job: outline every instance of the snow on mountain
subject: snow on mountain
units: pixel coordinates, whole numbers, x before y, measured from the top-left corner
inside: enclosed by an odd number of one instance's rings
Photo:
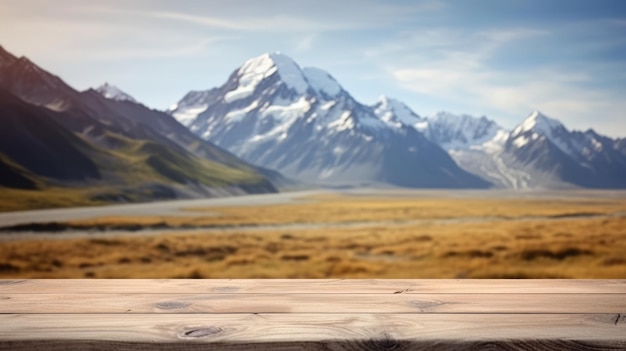
[[[289,89],[293,89],[297,94],[304,94],[309,88],[309,83],[298,65],[288,57],[279,53],[269,53],[247,60],[237,72],[238,79],[238,83],[235,89],[228,91],[224,96],[224,100],[229,103],[246,98],[252,95],[259,84],[265,79],[275,74],[279,75],[281,80]],[[317,71],[310,72],[316,83],[322,83],[320,87],[315,90],[323,91],[323,88],[330,86],[330,91],[334,88],[340,88],[336,83],[335,87],[327,83],[332,79],[326,78]]]
[[[428,123],[421,128],[428,138],[437,143],[445,149],[450,150],[484,149],[493,152],[499,151],[506,140],[507,131],[492,121],[483,116],[479,118],[468,115],[457,115],[447,112],[440,112],[427,119]]]
[[[620,180],[626,173],[626,156],[617,152],[609,152],[605,150],[614,149],[614,140],[597,135],[592,132],[570,132],[560,121],[550,118],[535,110],[510,133],[484,117],[478,118],[441,112],[429,118],[421,129],[430,140],[435,142],[447,150],[460,167],[493,183],[496,187],[515,188],[543,188],[596,187],[610,186],[621,187],[626,186],[626,180]]]
[[[541,174],[544,179],[550,179],[554,183],[558,182],[572,186],[599,188],[621,188],[626,187],[626,154],[619,150],[619,141],[598,134],[591,130],[586,132],[570,131],[559,121],[548,117],[539,112],[535,111],[513,130],[505,146],[506,152],[517,167],[524,168],[535,174]]]
[[[311,88],[319,95],[324,95],[329,98],[335,97],[343,90],[342,88],[333,77],[326,72],[317,68],[307,67],[302,69],[305,78]]]
[[[408,126],[413,127],[419,130],[420,126],[424,124],[425,120],[414,112],[407,106],[403,103],[395,99],[382,95],[373,107],[375,113],[381,120],[390,125],[396,127]]]
[[[490,182],[496,187],[507,188],[523,188],[527,186],[528,175],[522,171],[510,168],[502,154],[503,147],[508,139],[509,132],[484,116],[479,118],[468,115],[457,115],[447,112],[440,112],[414,125],[418,130],[422,131],[427,138],[444,148],[459,166],[467,172],[477,175]]]
[[[128,101],[136,103],[138,102],[134,98],[117,87],[106,82],[104,84],[96,88],[95,90],[106,98],[109,99],[119,101]]]
[[[381,118],[372,107],[364,105],[352,98],[330,74],[318,68],[302,68],[288,56],[278,53],[260,55],[248,60],[238,69],[233,72],[225,84],[212,90],[189,93],[170,109],[169,113],[202,137],[257,165],[278,170],[285,175],[307,181],[340,184],[383,183],[416,187],[486,187],[488,183],[460,169],[444,150],[424,137],[419,131],[402,123],[391,125],[391,120],[420,122],[420,118],[399,102],[384,101],[380,108],[391,110],[400,117]]]
[[[510,132],[487,118],[441,112],[427,118],[421,117],[402,102],[383,96],[371,107],[358,103],[328,72],[315,68],[302,68],[285,54],[273,53],[251,58],[233,72],[225,84],[211,90],[190,92],[168,110],[170,114],[204,139],[211,141],[250,162],[302,180],[330,184],[359,184],[380,183],[417,187],[484,187],[489,183],[503,188],[600,187],[626,187],[626,142],[601,136],[592,131],[571,133],[563,124],[536,111]]]
[[[523,147],[532,141],[545,138],[554,145],[561,151],[579,162],[583,161],[584,157],[583,152],[587,146],[588,140],[584,138],[574,138],[571,132],[558,120],[547,117],[538,111],[534,111],[519,125],[514,129],[510,136],[511,141],[513,145],[519,148]]]
[[[553,131],[557,129],[564,128],[563,124],[559,121],[555,119],[550,118],[544,115],[538,111],[534,111],[519,125],[513,130],[512,135],[513,136],[521,134],[525,132],[532,131],[542,133],[546,135],[550,135]]]
[[[211,100],[210,99],[215,90],[202,91],[191,91],[185,95],[181,101],[171,106],[166,112],[170,114],[182,124],[188,126],[194,121],[196,117],[208,108],[207,101]]]

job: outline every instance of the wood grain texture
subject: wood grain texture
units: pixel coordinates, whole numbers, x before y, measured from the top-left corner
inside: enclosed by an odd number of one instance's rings
[[[348,294],[154,294],[84,294],[0,294],[0,313],[328,313],[456,313],[615,313],[626,311],[626,294],[595,294],[592,300],[588,294],[395,294],[361,294],[357,296]]]
[[[0,316],[0,323],[3,327],[0,336],[1,340],[58,339],[157,342],[175,342],[181,340],[200,342],[217,342],[221,343],[288,342],[292,341],[309,342],[325,340],[378,340],[388,338],[395,340],[470,340],[474,341],[519,340],[547,340],[551,339],[585,341],[608,341],[621,339],[625,342],[626,322],[615,323],[616,314],[544,314],[539,319],[533,314],[508,315],[496,314],[450,314],[446,315],[396,314],[234,314],[200,315],[173,314],[165,315],[152,314],[136,315],[110,314],[84,314],[78,315],[58,314],[24,315],[8,314]]]
[[[0,350],[321,350],[626,350],[626,280],[293,280],[0,280]]]
[[[257,293],[337,293],[350,294],[373,293],[403,293],[407,294],[434,293],[472,293],[483,294],[487,293],[512,294],[523,293],[527,294],[536,293],[589,294],[598,293],[606,294],[617,293],[621,294],[626,293],[626,280],[507,280],[460,280],[434,279],[430,280],[376,279],[334,279],[270,279],[266,280],[248,279],[235,280],[219,279],[207,279],[203,280],[191,279],[162,280],[120,279],[92,280],[66,279],[0,280],[0,293],[141,293],[230,293],[234,294]]]

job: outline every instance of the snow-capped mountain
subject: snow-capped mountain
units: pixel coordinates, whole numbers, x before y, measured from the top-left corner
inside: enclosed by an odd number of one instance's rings
[[[102,94],[105,98],[118,101],[128,101],[136,103],[138,102],[130,95],[126,93],[117,87],[106,82],[100,86],[95,89],[98,93]]]
[[[373,107],[360,104],[327,72],[314,68],[302,68],[286,55],[274,53],[259,56],[246,61],[222,86],[211,90],[190,92],[170,109],[169,113],[196,133],[252,163],[276,170],[298,179],[327,184],[346,184],[381,183],[414,187],[487,187],[489,183],[460,169],[444,150],[426,138],[411,123],[420,123],[422,119],[401,103],[384,98]]]
[[[413,127],[418,130],[422,130],[426,124],[426,120],[418,115],[407,106],[399,100],[393,99],[383,95],[378,100],[372,107],[374,109],[374,113],[383,121],[389,125],[398,128],[405,126]]]
[[[538,111],[534,111],[519,125],[512,131],[509,138],[511,143],[518,148],[522,148],[529,143],[540,138],[546,138],[563,152],[570,156],[575,157],[580,152],[578,144],[571,137],[570,133],[560,121],[547,117]]]
[[[598,134],[591,130],[584,132],[570,131],[560,122],[535,111],[512,131],[505,145],[504,151],[509,157],[515,167],[525,168],[550,185],[561,183],[565,186],[576,186],[594,188],[626,188],[626,156],[621,139],[612,139]]]
[[[612,139],[598,134],[591,130],[584,132],[570,131],[559,121],[548,117],[537,111],[533,112],[520,124],[510,132],[485,117],[478,118],[467,115],[456,115],[446,112],[441,112],[427,118],[420,117],[403,104],[395,101],[396,105],[401,104],[402,108],[375,108],[380,119],[396,126],[411,126],[422,132],[430,140],[443,147],[461,168],[490,182],[496,187],[507,188],[557,188],[580,187],[603,188],[626,188],[626,151],[623,139]],[[376,106],[386,106],[379,102]],[[412,116],[407,119],[399,116]]]

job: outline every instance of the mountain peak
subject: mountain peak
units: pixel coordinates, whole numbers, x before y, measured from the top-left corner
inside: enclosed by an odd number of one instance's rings
[[[94,90],[96,90],[99,93],[104,97],[108,99],[119,101],[123,101],[138,102],[134,98],[120,89],[115,86],[106,82]]]
[[[414,126],[415,124],[423,121],[423,119],[401,101],[382,95],[378,99],[377,103],[374,106],[375,113],[380,119],[387,123],[394,122],[410,126]]]
[[[240,77],[240,83],[250,79],[254,80],[259,78],[263,79],[271,76],[275,73],[279,74],[282,81],[295,90],[300,94],[304,93],[307,89],[308,85],[304,77],[300,66],[292,59],[288,56],[279,52],[266,53],[246,61],[239,71]]]
[[[266,53],[256,57],[247,60],[239,69],[236,74],[237,78],[237,88],[226,93],[224,99],[228,103],[249,97],[253,94],[257,86],[263,81],[268,78],[278,74],[283,82],[290,88],[294,90],[299,94],[303,94],[308,89],[308,85],[299,66],[289,57],[278,52]]]
[[[224,97],[226,102],[231,102],[249,97],[253,94],[256,88],[260,83],[268,78],[278,75],[281,83],[282,83],[297,94],[302,95],[312,90],[315,94],[322,98],[329,97],[335,97],[344,90],[335,79],[326,71],[316,68],[309,67],[301,68],[291,57],[279,52],[266,53],[248,60],[242,65],[236,73],[237,84],[237,88],[226,93]]]
[[[403,103],[396,99],[389,97],[385,95],[380,95],[377,100],[377,104],[378,103],[385,105],[401,104],[404,105]]]
[[[278,69],[290,66],[295,66],[299,68],[295,61],[288,56],[277,51],[272,53],[265,53],[247,60],[240,68],[238,72],[242,75],[253,73],[265,73],[273,70],[273,68]],[[268,76],[274,73],[272,71]]]
[[[538,110],[535,110],[519,125],[513,130],[513,135],[518,135],[529,131],[533,131],[545,135],[551,135],[553,131],[561,128],[565,128],[561,122],[555,119],[546,116]]]

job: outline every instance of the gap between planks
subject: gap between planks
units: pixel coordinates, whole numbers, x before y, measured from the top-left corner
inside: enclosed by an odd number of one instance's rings
[[[387,280],[373,279],[362,280],[358,279],[319,279],[245,279],[237,280],[217,279],[195,280],[191,279],[171,280],[145,279],[114,279],[92,280],[63,279],[53,280],[32,279],[34,280],[0,280],[0,293],[90,293],[106,294],[133,293],[148,293],[156,291],[160,293],[196,294],[201,293],[226,293],[237,294],[260,293],[279,293],[302,294],[321,293],[344,294],[379,293],[416,294],[458,293],[471,294],[545,294],[549,293],[570,294],[592,294],[596,293],[607,294],[626,294],[626,280],[483,280],[391,279]]]

